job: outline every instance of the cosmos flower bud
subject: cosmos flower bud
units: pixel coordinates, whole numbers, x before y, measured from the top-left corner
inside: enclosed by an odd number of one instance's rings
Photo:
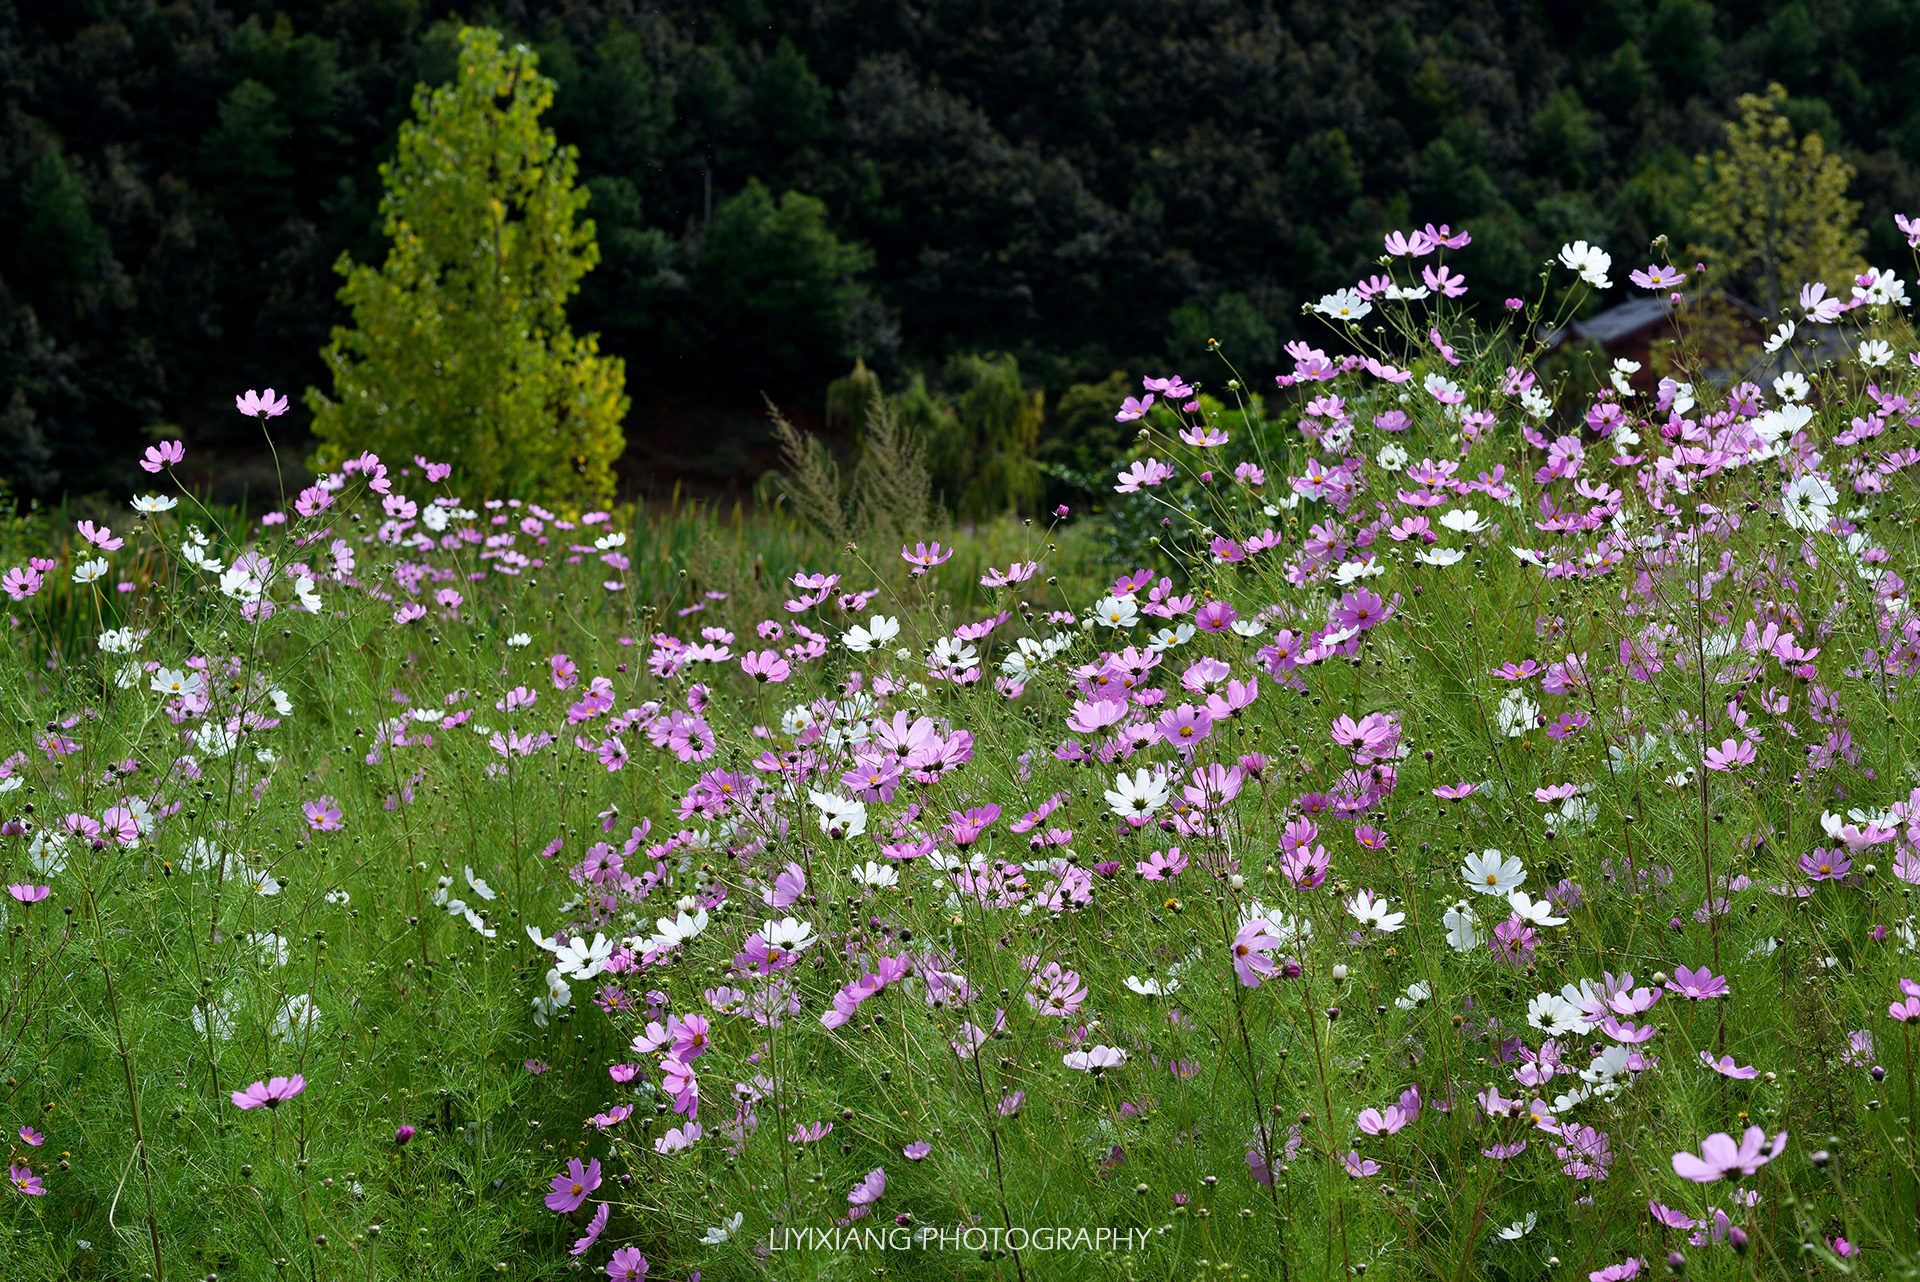
[[[1729,1243],[1736,1254],[1745,1255],[1749,1245],[1749,1236],[1743,1228],[1733,1227],[1729,1232]]]
[[[411,1125],[403,1124],[395,1131],[394,1142],[398,1145],[403,1146],[409,1143],[415,1136],[417,1130]]]

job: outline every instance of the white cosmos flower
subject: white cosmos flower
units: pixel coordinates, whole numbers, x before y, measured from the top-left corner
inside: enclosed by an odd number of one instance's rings
[[[707,1245],[718,1245],[726,1242],[741,1229],[744,1219],[743,1212],[736,1212],[731,1218],[723,1220],[722,1225],[706,1228],[702,1242]]]
[[[1861,344],[1855,355],[1861,365],[1871,368],[1879,368],[1890,364],[1895,354],[1890,344],[1883,340],[1871,340]]]
[[[520,648],[530,645],[532,639],[528,633],[521,632],[510,635],[505,643],[512,648]]]
[[[75,565],[72,576],[73,582],[80,584],[91,583],[103,577],[108,572],[109,562],[104,558],[97,558]]]
[[[1382,469],[1392,472],[1398,472],[1404,469],[1410,459],[1408,451],[1403,447],[1395,443],[1390,443],[1380,448],[1376,455],[1376,462]]]
[[[930,666],[951,671],[962,671],[979,664],[979,652],[973,644],[948,636],[943,636],[935,644],[929,657]]]
[[[1783,321],[1762,346],[1767,354],[1774,354],[1794,338],[1797,324],[1789,318]]]
[[[1563,245],[1559,253],[1559,260],[1568,268],[1578,273],[1582,280],[1597,289],[1605,290],[1611,288],[1611,282],[1607,274],[1612,264],[1611,255],[1582,239]]]
[[[1438,567],[1446,567],[1457,563],[1465,558],[1465,553],[1459,549],[1436,547],[1431,549],[1423,548],[1415,553],[1416,560],[1422,563]]]
[[[238,738],[236,733],[212,722],[203,722],[194,733],[194,741],[199,750],[213,757],[223,757],[232,751],[237,746]]]
[[[131,506],[137,511],[149,514],[163,513],[177,506],[178,499],[170,496],[142,495],[134,497],[131,501]]]
[[[1359,580],[1384,574],[1386,566],[1379,562],[1360,562],[1348,561],[1342,563],[1336,570],[1333,577],[1339,586],[1347,586]]]
[[[1138,604],[1130,597],[1124,598],[1109,596],[1102,599],[1093,607],[1092,620],[1104,626],[1122,629],[1133,627],[1139,621]]]
[[[287,1043],[291,1043],[317,1031],[321,1021],[321,1014],[313,1002],[310,994],[297,994],[289,997],[276,1017],[272,1029],[274,1036]]]
[[[1568,918],[1553,915],[1553,905],[1546,899],[1535,900],[1524,890],[1512,890],[1508,896],[1508,902],[1514,913],[1524,921],[1538,926],[1549,927],[1565,924]]]
[[[592,940],[588,941],[582,936],[574,936],[567,944],[557,947],[554,951],[556,969],[569,978],[584,980],[590,979],[602,972],[615,947],[614,942],[597,931]]]
[[[1559,994],[1541,993],[1528,1002],[1527,1019],[1530,1026],[1551,1036],[1583,1035],[1593,1026],[1582,1017],[1580,1010]]]
[[[1534,728],[1540,711],[1539,706],[1518,691],[1513,691],[1504,696],[1496,710],[1496,719],[1502,733],[1508,737],[1520,737]]]
[[[116,654],[137,652],[141,648],[148,633],[144,630],[136,631],[132,628],[125,627],[117,629],[111,629],[100,634],[97,643],[103,652]]]
[[[196,672],[178,672],[172,668],[162,668],[154,676],[153,686],[155,695],[191,695],[199,690],[205,678]]]
[[[1383,897],[1375,897],[1371,890],[1363,889],[1345,903],[1346,911],[1364,926],[1370,926],[1385,933],[1397,932],[1404,925],[1405,913],[1390,911],[1389,901]]]
[[[1120,772],[1113,789],[1106,790],[1104,794],[1112,813],[1123,818],[1145,818],[1166,804],[1170,796],[1170,788],[1158,774],[1143,768],[1134,770],[1130,777],[1126,772]]]
[[[1503,896],[1525,883],[1526,875],[1522,861],[1518,857],[1505,855],[1499,849],[1489,849],[1480,853],[1466,856],[1463,862],[1461,876],[1468,888],[1476,893]]]
[[[1441,516],[1440,522],[1443,527],[1457,533],[1466,534],[1478,533],[1489,528],[1490,523],[1475,509],[1468,508],[1451,510]]]
[[[1457,901],[1443,916],[1443,923],[1447,928],[1446,941],[1455,951],[1465,953],[1477,950],[1481,942],[1477,929],[1477,920],[1469,904],[1465,901]]]
[[[310,576],[302,575],[296,578],[294,588],[296,597],[303,608],[312,613],[318,613],[322,607],[322,601],[317,593],[315,581]]]
[[[1786,486],[1782,496],[1782,515],[1791,528],[1809,532],[1824,530],[1832,520],[1832,509],[1839,499],[1837,491],[1830,481],[1815,472],[1797,478]]]
[[[548,1027],[550,1016],[570,1005],[572,998],[571,989],[558,969],[551,969],[546,973],[544,993],[532,1000],[534,1024],[539,1027]]]
[[[647,942],[647,950],[652,951],[662,951],[685,943],[701,934],[709,924],[709,912],[703,908],[692,914],[682,910],[675,918],[662,917],[656,920],[657,931]]]
[[[850,870],[850,876],[859,883],[870,888],[890,888],[896,886],[899,880],[898,871],[893,867],[868,861],[862,866],[857,866]]]
[[[873,615],[867,627],[855,626],[841,638],[847,649],[856,653],[863,653],[876,648],[884,648],[886,644],[899,634],[900,626],[897,619]]]
[[[1152,978],[1144,979],[1130,974],[1123,982],[1130,991],[1143,996],[1166,996],[1178,990],[1181,982],[1173,978],[1163,980]]]
[[[1810,385],[1804,376],[1795,371],[1786,371],[1773,380],[1774,391],[1783,401],[1796,402],[1803,401],[1810,389]]]
[[[1529,1211],[1524,1220],[1514,1222],[1498,1230],[1498,1235],[1502,1240],[1517,1241],[1531,1233],[1537,1224],[1538,1216],[1537,1211]]]
[[[475,894],[484,900],[491,901],[497,897],[496,893],[483,879],[477,878],[470,865],[464,867],[464,875],[468,884]]]
[[[1412,1010],[1432,997],[1431,985],[1425,980],[1417,981],[1406,989],[1405,996],[1395,998],[1395,1006],[1404,1010]]]
[[[1313,310],[1336,321],[1359,321],[1372,311],[1372,306],[1356,290],[1344,288],[1324,296],[1313,306]]]
[[[842,840],[859,836],[866,831],[867,816],[865,804],[859,801],[845,799],[831,793],[809,790],[809,799],[820,812],[818,820],[822,833],[837,840]]]
[[[1196,634],[1196,627],[1191,623],[1184,622],[1173,628],[1163,627],[1152,635],[1147,646],[1153,653],[1163,653],[1172,648],[1190,641]]]
[[[757,932],[769,948],[789,952],[800,952],[819,940],[811,924],[792,917],[764,922]]]

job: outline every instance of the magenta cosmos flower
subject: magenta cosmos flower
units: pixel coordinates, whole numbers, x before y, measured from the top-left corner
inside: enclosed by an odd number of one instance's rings
[[[10,1182],[17,1191],[28,1196],[42,1196],[47,1191],[42,1180],[27,1167],[10,1165],[9,1170]]]
[[[607,1276],[617,1282],[637,1282],[645,1277],[649,1267],[649,1262],[636,1247],[623,1247],[615,1252],[606,1267]]]
[[[600,1162],[594,1158],[584,1168],[578,1157],[569,1161],[567,1171],[553,1178],[545,1203],[549,1209],[559,1213],[569,1213],[577,1209],[602,1182]]]
[[[316,831],[328,832],[341,830],[344,826],[342,813],[333,796],[327,795],[303,803],[302,810],[311,828]]]
[[[28,904],[36,903],[44,900],[50,895],[50,887],[45,885],[17,884],[8,884],[7,889],[9,894],[18,901]]]
[[[1667,990],[1692,1000],[1703,1000],[1726,996],[1729,991],[1726,978],[1713,975],[1708,967],[1691,970],[1684,966],[1676,966],[1674,976],[1664,984]]]
[[[583,1254],[592,1247],[604,1230],[609,1218],[610,1208],[608,1204],[601,1203],[590,1221],[585,1235],[576,1241],[569,1251],[571,1255],[578,1256]]]
[[[1762,1128],[1756,1126],[1748,1128],[1738,1145],[1727,1133],[1714,1133],[1703,1141],[1700,1155],[1684,1152],[1674,1154],[1671,1160],[1675,1173],[1694,1182],[1706,1183],[1752,1175],[1782,1152],[1787,1138],[1787,1132],[1781,1131],[1765,1151],[1766,1135]]]
[[[231,1093],[232,1102],[239,1108],[248,1110],[264,1106],[271,1109],[301,1093],[306,1086],[302,1076],[296,1074],[289,1077],[275,1076],[266,1081],[257,1081],[243,1091],[235,1091]]]

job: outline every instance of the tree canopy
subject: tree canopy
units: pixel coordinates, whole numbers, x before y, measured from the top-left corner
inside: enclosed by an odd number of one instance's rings
[[[459,27],[482,20],[535,49],[556,93],[547,121],[578,158],[602,257],[571,306],[572,323],[625,363],[636,403],[628,435],[659,399],[770,395],[812,407],[857,358],[901,390],[967,354],[1004,353],[1053,408],[1073,385],[1195,360],[1211,336],[1253,372],[1275,344],[1308,330],[1299,305],[1365,272],[1387,227],[1419,220],[1471,224],[1476,242],[1460,259],[1480,300],[1515,292],[1562,239],[1586,238],[1633,258],[1659,233],[1678,245],[1713,243],[1693,213],[1740,97],[1783,85],[1776,113],[1849,167],[1870,263],[1905,261],[1887,215],[1920,209],[1920,2],[1813,6],[1801,0],[1604,0],[1563,6],[1508,0],[1327,5],[1308,0],[983,3],[979,0],[522,0],[480,7],[425,0],[0,1],[0,52],[9,68],[0,173],[0,471],[18,490],[45,495],[121,483],[131,447],[162,427],[215,446],[252,433],[229,409],[235,387],[327,385],[320,349],[345,316],[332,263],[383,259],[380,165],[391,159],[417,83],[440,87],[456,75]]]

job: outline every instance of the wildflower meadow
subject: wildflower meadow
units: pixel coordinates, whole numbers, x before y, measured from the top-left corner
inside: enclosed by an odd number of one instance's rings
[[[1143,1279],[1915,1277],[1920,1254],[1914,1031],[1920,1023],[1920,773],[1915,573],[1920,357],[1896,272],[1869,270],[1844,297],[1810,284],[1768,338],[1766,372],[1738,379],[1699,356],[1690,319],[1712,276],[1695,262],[1633,265],[1639,295],[1671,308],[1679,336],[1663,378],[1623,360],[1588,385],[1539,364],[1554,326],[1616,270],[1608,250],[1572,242],[1487,326],[1449,258],[1471,233],[1435,225],[1387,237],[1377,274],[1314,305],[1334,353],[1294,341],[1282,372],[1215,363],[1151,378],[1113,411],[1138,436],[1109,474],[1115,507],[956,528],[928,502],[912,444],[877,403],[867,437],[898,450],[845,537],[703,533],[670,547],[647,516],[462,491],[458,458],[353,456],[262,514],[214,508],[174,480],[187,448],[159,441],[139,463],[152,482],[111,522],[18,517],[4,531],[0,1061],[9,1186],[0,1192],[0,1275],[8,1279]],[[803,448],[788,479],[797,508],[835,512],[842,499]],[[248,389],[235,405],[271,442],[285,397]]]

